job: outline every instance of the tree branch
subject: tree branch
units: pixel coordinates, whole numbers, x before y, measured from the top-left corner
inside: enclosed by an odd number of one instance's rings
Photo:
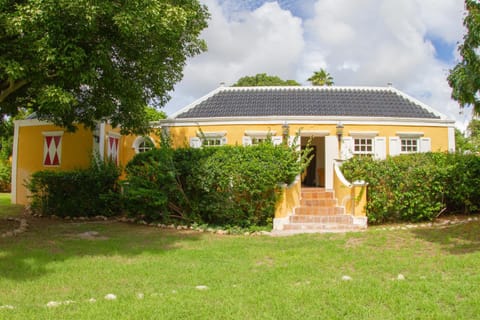
[[[11,94],[27,84],[28,84],[28,81],[24,79],[18,80],[18,81],[11,79],[9,79],[8,82],[9,84],[7,88],[3,90],[0,91],[0,103],[1,103]]]

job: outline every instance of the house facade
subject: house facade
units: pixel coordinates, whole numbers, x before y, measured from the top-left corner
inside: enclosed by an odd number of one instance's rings
[[[276,218],[281,219],[289,216],[300,201],[302,187],[320,187],[326,190],[336,190],[341,182],[336,165],[339,159],[347,159],[353,156],[369,156],[379,159],[406,153],[437,151],[451,152],[455,151],[454,121],[430,107],[392,87],[220,87],[172,115],[167,119],[154,123],[154,126],[170,136],[173,147],[213,147],[228,144],[250,146],[271,138],[274,144],[295,143],[300,148],[310,145],[313,149],[313,160],[297,185],[283,199],[291,198],[290,203],[283,203]],[[118,128],[113,128],[107,123],[100,123],[94,131],[81,128],[74,133],[69,133],[62,129],[35,119],[28,119],[15,122],[12,182],[12,202],[28,204],[28,195],[23,182],[34,172],[42,169],[63,170],[88,166],[93,153],[97,153],[103,158],[108,157],[123,166],[137,153],[147,150],[154,144],[158,144],[159,139],[154,133],[149,137],[121,136]],[[343,203],[337,196],[337,203]]]

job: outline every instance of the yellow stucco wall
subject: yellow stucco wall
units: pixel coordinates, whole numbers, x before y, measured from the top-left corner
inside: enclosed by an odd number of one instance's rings
[[[32,173],[42,170],[67,170],[86,167],[90,164],[92,152],[93,138],[91,131],[81,127],[74,133],[65,132],[65,129],[51,125],[19,125],[18,130],[18,142],[16,165],[16,174],[14,178],[16,179],[16,202],[20,204],[24,204],[28,203],[28,197],[27,190],[24,185],[25,181],[29,178]],[[50,132],[52,131],[59,131],[64,132],[62,137],[61,160],[59,166],[43,166],[44,137],[43,132]],[[23,124],[29,124],[25,120]]]
[[[226,132],[227,144],[232,145],[242,145],[242,138],[245,134],[245,130],[253,130],[274,132],[278,136],[282,135],[282,124],[264,125],[248,125],[240,124],[218,125],[210,125],[172,126],[170,129],[173,147],[189,146],[189,138],[197,136],[197,132],[201,129],[204,133],[213,132]],[[404,125],[353,125],[345,124],[343,131],[345,136],[350,136],[351,131],[357,132],[361,131],[372,132],[378,132],[377,137],[396,137],[398,132],[414,132],[423,133],[423,137],[427,137],[431,138],[431,151],[448,151],[448,127],[442,126],[426,126]],[[294,136],[297,132],[316,131],[323,131],[328,132],[328,135],[336,135],[336,124],[294,124],[289,124],[289,129],[290,135]],[[387,140],[387,154],[389,154],[389,145]]]

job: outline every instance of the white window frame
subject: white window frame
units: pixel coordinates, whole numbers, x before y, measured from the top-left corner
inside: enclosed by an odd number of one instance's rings
[[[398,136],[399,142],[399,151],[398,149],[399,154],[409,154],[418,153],[422,152],[422,148],[421,141],[424,134],[423,132],[397,132],[396,135]]]
[[[135,151],[136,154],[145,152],[153,149],[155,146],[154,142],[151,137],[144,136],[140,136],[136,138],[132,146],[132,147]],[[146,146],[145,144],[149,142],[150,146]]]
[[[199,140],[197,140],[192,138],[191,141],[191,145],[194,144],[194,147],[215,147],[222,146],[227,144],[226,132],[222,131],[220,132],[197,132],[197,137],[201,142],[199,146],[198,142],[194,142]]]
[[[400,137],[400,154],[404,154],[419,153],[420,151],[420,141],[418,137]]]
[[[353,137],[353,150],[352,150],[354,155],[363,156],[374,156],[375,152],[375,141],[374,137],[364,137],[356,136],[358,137]],[[361,148],[366,148],[370,147],[370,150],[357,150],[357,146]],[[357,143],[358,140],[361,143]]]

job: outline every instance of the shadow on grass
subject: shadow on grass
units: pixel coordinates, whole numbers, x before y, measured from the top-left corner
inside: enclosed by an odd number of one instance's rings
[[[442,228],[424,229],[419,229],[411,231],[415,236],[426,241],[439,245],[441,249],[451,254],[460,255],[480,251],[480,222],[470,222],[462,224],[440,227]]]
[[[84,256],[112,259],[112,263],[120,263],[131,260],[142,254],[162,255],[169,251],[178,249],[188,245],[189,241],[196,241],[200,239],[200,234],[186,231],[181,232],[112,221],[92,222],[69,222],[57,220],[28,217],[29,227],[27,232],[16,237],[0,238],[0,277],[20,281],[26,281],[48,275],[55,270],[50,265],[76,258],[86,257]],[[81,237],[85,232],[95,231],[99,236],[89,238]]]

